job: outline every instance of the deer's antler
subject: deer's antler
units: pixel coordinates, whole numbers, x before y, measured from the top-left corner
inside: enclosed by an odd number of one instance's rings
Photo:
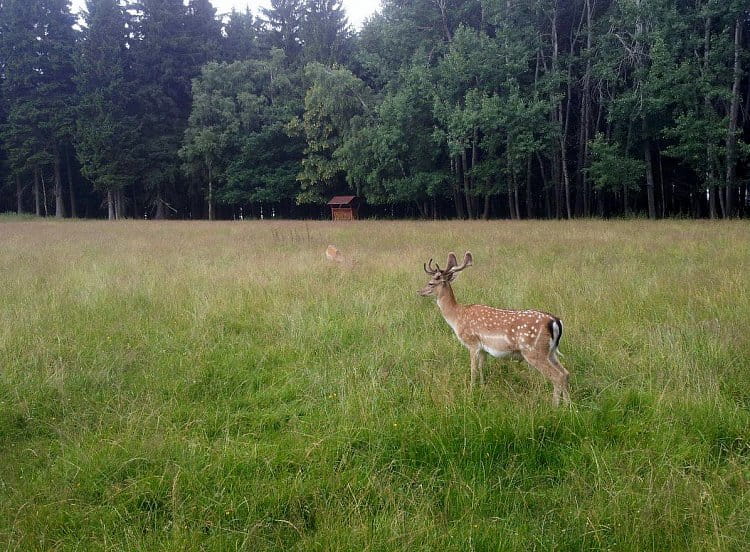
[[[429,261],[429,263],[424,265],[424,271],[429,275],[433,275],[439,272],[439,266],[437,269],[433,269],[432,266],[433,260],[432,257]]]
[[[448,257],[448,268],[445,270],[451,273],[455,273],[459,272],[468,267],[473,265],[473,258],[470,252],[466,251],[464,259],[462,265],[457,265],[457,258],[453,252],[450,253]]]

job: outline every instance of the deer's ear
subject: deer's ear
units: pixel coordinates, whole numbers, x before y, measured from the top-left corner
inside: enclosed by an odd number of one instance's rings
[[[456,255],[452,252],[450,252],[448,256],[446,269],[444,270],[448,271],[450,270],[458,264]]]

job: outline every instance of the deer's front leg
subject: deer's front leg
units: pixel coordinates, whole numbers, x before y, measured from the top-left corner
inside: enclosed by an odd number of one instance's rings
[[[471,367],[471,381],[470,386],[472,390],[475,386],[478,375],[481,383],[484,384],[484,377],[482,371],[482,360],[481,356],[482,352],[481,348],[469,348],[470,355]]]
[[[483,368],[486,357],[486,353],[480,348],[477,355],[477,361],[479,377],[481,385],[485,385],[485,379],[483,371]]]

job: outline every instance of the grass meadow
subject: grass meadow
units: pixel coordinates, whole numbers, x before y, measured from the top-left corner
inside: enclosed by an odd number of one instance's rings
[[[164,222],[45,222],[7,218],[0,222],[0,550],[244,550],[351,551],[586,550],[746,550],[750,539],[750,231],[748,222],[640,221],[516,222]],[[431,300],[416,295],[427,279],[421,264],[434,256],[442,266],[449,251],[474,253],[475,263],[453,286],[459,302],[547,310],[563,318],[562,363],[571,371],[572,408],[551,407],[551,385],[520,361],[488,359],[488,385],[469,393],[469,358]],[[332,266],[322,255],[330,242],[357,261],[353,267]]]

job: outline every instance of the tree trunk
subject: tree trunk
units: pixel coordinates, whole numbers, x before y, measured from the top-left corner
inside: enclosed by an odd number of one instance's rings
[[[108,188],[107,193],[107,198],[108,216],[108,220],[115,220],[116,217],[115,212],[114,202],[112,190]]]
[[[582,89],[580,93],[579,104],[579,117],[578,140],[576,171],[575,175],[576,189],[574,208],[574,214],[577,216],[586,215],[586,192],[585,173],[584,169],[585,161],[585,154],[589,121],[589,84],[591,65],[589,54],[591,46],[591,32],[590,27],[591,23],[589,1],[585,0],[582,16],[582,20],[586,16],[587,24],[587,33],[586,66],[582,80]]]
[[[585,162],[586,157],[588,117],[587,84],[589,68],[584,78],[584,90],[581,97],[580,114],[580,123],[578,145],[577,172],[576,174],[577,188],[575,207],[575,212],[577,216],[579,215],[588,216],[587,200]]]
[[[655,184],[653,172],[653,168],[651,148],[651,143],[649,139],[645,140],[643,145],[644,153],[644,158],[646,166],[646,182],[648,206],[648,214],[650,219],[656,219],[656,208],[654,188],[655,188]]]
[[[443,30],[446,41],[449,43],[452,41],[452,35],[450,29],[448,25],[448,20],[446,10],[446,0],[435,0],[434,2],[436,6],[440,11],[443,25]]]
[[[723,218],[728,218],[728,213],[726,207],[725,197],[724,190],[717,187],[716,190],[718,194],[719,202],[721,213]]]
[[[564,180],[565,206],[567,219],[571,219],[573,215],[571,204],[570,179],[567,158],[567,137],[569,132],[572,95],[572,62],[569,61],[567,76],[567,87],[566,106],[563,130],[560,142],[562,163],[562,172]],[[573,46],[571,43],[571,55]],[[562,107],[562,100],[560,106]]]
[[[477,165],[478,161],[479,149],[478,145],[479,139],[479,128],[475,127],[473,131],[472,146],[471,169],[474,169]],[[472,212],[475,213],[477,219],[479,216],[479,197],[472,195]],[[471,177],[471,189],[476,191],[476,177]]]
[[[46,190],[46,185],[43,172],[40,171],[40,175],[42,188],[42,202],[44,208],[44,212],[45,218],[49,216],[48,208],[48,204]]]
[[[137,201],[136,191],[135,186],[131,186],[131,190],[132,198],[131,196],[132,206],[132,210],[133,218],[136,219],[140,218],[140,216]]]
[[[585,166],[588,160],[588,146],[590,130],[591,118],[591,55],[593,41],[592,26],[592,13],[591,0],[586,0],[587,38],[587,61],[584,82],[582,121],[581,126],[582,130],[581,137],[581,148],[580,163],[578,169],[581,175],[583,200],[583,215],[587,217],[591,215],[590,196],[590,184],[585,170]]]
[[[562,153],[561,157],[562,165],[562,170],[564,182],[564,191],[566,214],[566,219],[572,219],[572,214],[570,196],[570,179],[567,164],[565,140],[564,135],[561,141],[561,149]]]
[[[35,166],[34,171],[34,176],[33,193],[35,201],[35,213],[37,217],[41,217],[40,193],[40,189],[39,182],[40,178],[39,173],[39,168]]]
[[[484,198],[484,205],[482,217],[485,221],[489,219],[490,207],[490,202],[491,194],[487,193]]]
[[[211,167],[211,163],[207,160],[208,182],[208,217],[209,221],[213,221],[214,219],[213,190],[212,171]]]
[[[734,193],[736,182],[737,148],[737,135],[740,97],[740,88],[742,75],[741,58],[741,47],[743,22],[741,17],[738,17],[735,26],[734,51],[734,79],[732,91],[732,101],[730,111],[729,126],[726,144],[727,172],[726,177],[726,216],[730,217],[734,216]]]
[[[457,217],[462,220],[465,219],[465,215],[460,192],[460,181],[459,158],[457,155],[451,163],[455,177],[453,180],[453,196],[456,209]]]
[[[54,152],[54,165],[55,193],[55,218],[63,218],[65,215],[65,210],[63,198],[63,191],[61,175],[61,158],[59,150],[56,146]]]
[[[114,195],[115,213],[115,217],[118,221],[124,218],[124,197],[122,188],[118,188]]]
[[[561,175],[560,172],[561,167],[559,150],[555,149],[553,152],[551,169],[552,179],[554,187],[554,210],[556,219],[562,219],[562,205],[561,201],[562,195]]]
[[[545,210],[547,219],[551,219],[552,215],[551,204],[549,194],[549,180],[548,180],[543,160],[539,152],[536,152],[536,157],[539,165],[542,182],[542,186],[545,206]]]
[[[556,218],[561,218],[561,195],[560,168],[565,166],[565,161],[564,157],[565,131],[563,125],[562,100],[557,100],[554,111],[555,115],[555,122],[560,131],[560,136],[559,151],[555,151],[553,165],[553,178],[555,185],[555,202]],[[558,2],[555,0],[553,6],[551,27],[553,44],[552,61],[552,74],[555,79],[559,70],[559,44],[557,24],[558,16]]]
[[[629,191],[627,187],[628,186],[623,186],[623,211],[625,216],[628,216],[630,214],[629,205]]]
[[[467,218],[470,220],[474,219],[472,204],[470,180],[468,175],[467,158],[466,150],[462,150],[461,163],[462,168],[461,170],[466,206]]]
[[[16,192],[16,206],[17,214],[22,214],[23,210],[23,190],[20,175],[16,174],[15,176]]]
[[[70,156],[70,147],[67,145],[65,150],[66,156],[66,168],[70,199],[70,214],[72,218],[77,218],[77,206],[74,187],[73,179]]]
[[[532,157],[529,155],[527,162],[526,183],[526,204],[527,218],[532,220],[535,216],[534,201],[531,185],[532,179]]]
[[[155,219],[159,220],[163,220],[165,217],[165,208],[162,191],[162,186],[160,183],[157,189],[156,208]]]
[[[660,150],[657,146],[657,154],[659,162],[660,187],[661,189],[661,217],[666,219],[666,197],[664,183],[664,176],[662,159],[662,155]]]
[[[706,177],[708,189],[709,201],[709,217],[713,219],[717,218],[716,201],[716,189],[713,168],[713,163],[710,148],[707,148],[706,155],[706,159],[708,164],[708,168],[706,172]],[[707,17],[704,23],[704,47],[703,74],[704,78],[707,76],[708,72],[711,42],[711,18]],[[704,98],[704,107],[707,115],[712,109],[711,100],[708,94]]]
[[[630,152],[631,144],[632,144],[633,126],[634,121],[632,115],[629,121],[627,136],[626,141],[625,152]],[[626,185],[623,185],[623,211],[625,216],[628,216],[630,214],[629,203],[629,191]]]

